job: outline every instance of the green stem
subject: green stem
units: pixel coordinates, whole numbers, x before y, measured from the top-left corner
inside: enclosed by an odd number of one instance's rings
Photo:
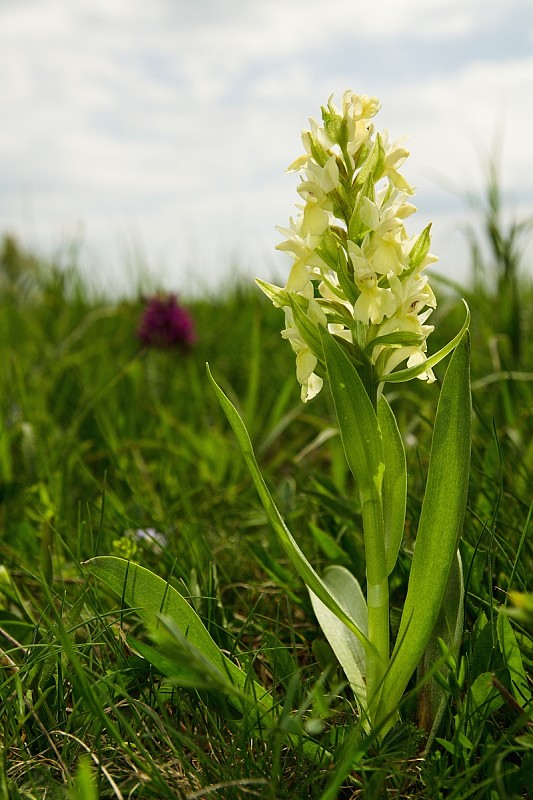
[[[369,641],[375,646],[375,652],[367,654],[367,692],[369,713],[372,720],[379,702],[381,688],[388,665],[390,654],[389,611],[389,592],[385,543],[385,530],[382,500],[382,485],[373,482],[365,489],[360,490],[366,561],[367,588],[368,630]],[[362,380],[375,411],[377,412],[377,385],[374,379],[374,369],[370,360],[364,360]]]
[[[373,722],[381,694],[381,689],[388,664],[389,656],[389,607],[388,584],[387,577],[380,584],[367,583],[368,631],[368,637],[376,649],[376,654],[370,652],[367,656],[367,685],[369,714]]]
[[[365,545],[367,582],[368,632],[368,638],[375,648],[375,653],[367,653],[367,693],[370,715],[378,705],[380,691],[389,660],[389,592],[387,576],[381,492],[377,486],[373,486],[364,491],[360,491]]]

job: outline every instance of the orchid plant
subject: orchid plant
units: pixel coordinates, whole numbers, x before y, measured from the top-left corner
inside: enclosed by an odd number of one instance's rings
[[[236,433],[272,523],[309,590],[315,613],[353,688],[361,713],[370,725],[390,726],[409,681],[426,653],[435,653],[435,641],[441,636],[450,647],[461,635],[462,576],[458,547],[466,501],[470,453],[470,412],[468,314],[461,330],[443,349],[432,355],[427,355],[427,337],[434,328],[426,323],[437,303],[424,269],[438,259],[430,253],[430,225],[415,237],[408,234],[404,222],[415,213],[412,188],[399,170],[409,153],[402,142],[389,142],[387,133],[376,133],[372,121],[380,107],[377,99],[346,91],[339,109],[330,100],[322,110],[322,125],[313,119],[301,137],[305,151],[288,169],[300,173],[298,214],[287,227],[279,229],[285,238],[277,248],[292,255],[292,266],[284,288],[258,280],[259,287],[286,314],[282,336],[289,341],[296,355],[296,373],[304,403],[313,399],[328,381],[347,460],[356,481],[360,499],[366,558],[366,597],[357,579],[343,567],[331,566],[322,578],[316,573],[285,526],[260,475],[242,420],[217,386],[218,397]],[[383,390],[387,383],[399,383],[416,377],[429,383],[436,381],[432,368],[451,351],[455,351],[444,379],[435,424],[427,485],[400,628],[392,653],[389,638],[389,577],[396,563],[404,530],[407,482],[404,446],[396,421]],[[429,714],[433,724],[439,715],[436,707]]]
[[[469,312],[459,333],[436,354],[428,355],[427,339],[433,328],[427,322],[437,303],[424,269],[437,260],[430,252],[430,226],[414,237],[408,234],[404,222],[415,213],[412,188],[399,171],[408,154],[402,142],[390,143],[386,133],[376,133],[372,121],[379,109],[379,100],[346,91],[339,109],[330,100],[322,110],[322,125],[312,119],[302,137],[305,152],[288,169],[300,173],[298,214],[282,232],[284,239],[278,248],[290,254],[293,262],[284,288],[258,280],[259,287],[286,316],[282,334],[296,354],[296,374],[303,402],[310,402],[328,383],[348,464],[353,474],[359,496],[365,548],[364,582],[342,566],[331,565],[319,576],[282,519],[260,471],[247,430],[236,409],[207,371],[222,407],[234,431],[268,517],[293,566],[308,587],[316,617],[336,655],[356,698],[362,725],[378,733],[387,730],[397,719],[402,698],[417,668],[423,687],[419,719],[433,736],[442,711],[442,700],[432,676],[441,663],[450,663],[450,652],[461,638],[463,583],[458,547],[466,503],[470,455]],[[167,581],[124,559],[99,556],[86,564],[90,572],[106,583],[154,629],[159,650],[134,642],[139,652],[173,680],[182,668],[176,649],[196,652],[203,671],[208,667],[223,691],[242,712],[253,700],[263,721],[276,713],[271,697],[221,653],[191,606]],[[407,489],[406,457],[402,438],[384,387],[417,378],[431,384],[436,380],[432,368],[452,352],[442,385],[434,425],[426,488],[398,635],[390,647],[389,578],[397,562],[404,531]]]

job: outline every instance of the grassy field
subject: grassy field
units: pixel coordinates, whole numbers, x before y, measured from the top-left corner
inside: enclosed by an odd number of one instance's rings
[[[330,562],[345,564],[364,581],[359,511],[326,391],[305,407],[299,400],[292,352],[279,336],[282,317],[252,284],[232,287],[223,295],[190,302],[198,339],[189,352],[141,348],[136,334],[144,299],[115,302],[88,296],[75,272],[63,273],[39,263],[6,238],[0,252],[0,800],[23,798],[259,798],[277,799],[392,798],[522,798],[533,794],[533,734],[529,672],[533,655],[533,615],[519,612],[508,627],[500,623],[511,591],[532,592],[533,408],[533,291],[501,266],[496,283],[478,266],[474,290],[461,289],[472,311],[473,451],[468,505],[462,549],[466,577],[465,632],[460,653],[447,663],[447,709],[436,739],[428,753],[417,725],[415,685],[404,700],[401,722],[381,741],[360,731],[350,690],[316,622],[309,597],[273,535],[234,438],[206,378],[205,362],[243,415],[269,487],[302,548],[317,569]],[[270,691],[278,711],[275,722],[258,727],[253,713],[238,717],[200,663],[184,678],[172,680],[143,657],[131,641],[150,642],[139,615],[88,575],[81,564],[95,554],[127,557],[154,571],[190,600],[220,649]],[[406,533],[392,585],[392,607],[401,608],[422,496],[438,388],[415,381],[389,393],[406,445],[410,479]],[[465,316],[458,291],[441,285],[430,346],[434,351],[458,330]]]

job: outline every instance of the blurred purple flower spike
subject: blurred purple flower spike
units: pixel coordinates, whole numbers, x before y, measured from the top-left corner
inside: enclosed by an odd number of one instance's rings
[[[147,347],[165,349],[177,347],[184,351],[189,350],[196,340],[193,318],[188,311],[179,304],[175,295],[171,294],[167,296],[159,295],[153,297],[148,300],[138,328],[137,335],[143,345]]]

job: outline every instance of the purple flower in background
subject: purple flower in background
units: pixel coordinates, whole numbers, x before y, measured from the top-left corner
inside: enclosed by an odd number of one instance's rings
[[[159,295],[148,299],[137,333],[139,339],[145,347],[166,348],[179,347],[186,352],[196,341],[193,319],[189,312],[178,303],[175,295],[163,296]]]

